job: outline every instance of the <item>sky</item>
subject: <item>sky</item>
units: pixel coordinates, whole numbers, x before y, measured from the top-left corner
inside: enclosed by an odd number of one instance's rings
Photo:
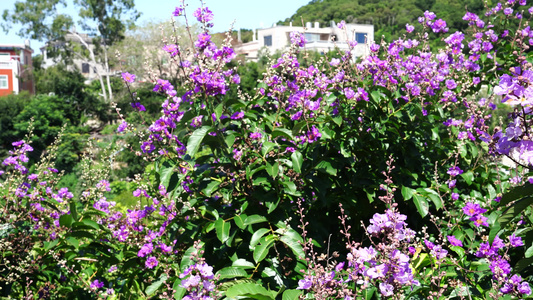
[[[268,28],[278,21],[283,20],[293,15],[299,7],[306,5],[311,0],[270,0],[266,1],[252,0],[205,0],[204,4],[215,14],[213,32],[220,32],[228,30],[232,22],[235,21],[234,29],[244,28],[249,29],[262,28]],[[167,0],[135,0],[136,9],[143,14],[136,22],[137,26],[150,21],[164,21],[170,19],[173,11],[181,2],[180,0],[169,1]],[[17,36],[20,26],[15,26],[6,34],[0,27],[0,44],[23,44],[25,38]],[[186,0],[189,22],[192,18],[192,11],[201,5],[199,0]],[[12,10],[15,2],[24,0],[0,0],[0,16],[5,9]],[[73,16],[77,16],[77,10],[72,4],[72,0],[68,0],[68,4],[66,8],[61,8],[58,12],[68,14]],[[30,42],[35,54],[40,54],[39,48],[45,43],[33,40]],[[0,17],[0,23],[4,22]]]

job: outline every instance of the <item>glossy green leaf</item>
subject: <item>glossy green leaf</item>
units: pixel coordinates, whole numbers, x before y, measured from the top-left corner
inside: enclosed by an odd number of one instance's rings
[[[231,226],[231,223],[225,221],[221,218],[219,218],[215,223],[215,227],[217,236],[219,240],[223,243],[227,241],[229,238],[229,234]]]
[[[517,216],[528,207],[532,205],[533,203],[533,197],[529,196],[517,201],[510,206],[507,210],[505,210],[501,217],[498,220],[502,228],[513,219]]]
[[[296,257],[300,259],[304,259],[305,257],[305,253],[302,246],[300,242],[289,235],[285,235],[281,236],[280,240],[292,250]]]
[[[263,260],[267,256],[270,249],[274,244],[275,239],[267,239],[263,238],[260,244],[255,247],[253,253],[253,257],[255,262],[258,263]]]
[[[283,291],[282,300],[298,300],[300,295],[304,292],[301,290],[291,289]]]
[[[420,195],[416,194],[414,194],[413,197],[413,201],[419,213],[422,217],[425,217],[429,212],[429,205],[426,198]]]
[[[195,130],[189,138],[187,142],[186,153],[188,155],[193,159],[199,149],[203,140],[205,136],[212,128],[211,126],[204,126],[200,128]]]
[[[272,178],[276,178],[278,174],[279,170],[279,164],[280,163],[276,162],[273,164],[271,164],[267,162],[266,164],[266,168],[267,172]]]
[[[260,300],[274,300],[274,297],[271,292],[270,292],[260,285],[255,283],[242,283],[231,286],[226,292],[226,297],[229,299],[248,298]]]
[[[291,155],[292,165],[293,163],[293,168],[295,172],[300,173],[302,172],[303,156],[299,151],[294,151]]]
[[[217,278],[221,279],[224,279],[242,277],[247,277],[248,273],[242,268],[231,266],[233,267],[227,267],[220,270],[216,273],[216,276],[220,276]]]
[[[168,278],[167,274],[163,273],[156,281],[151,284],[146,288],[145,293],[149,296],[155,293],[160,287]]]
[[[261,228],[254,232],[254,233],[251,238],[249,247],[250,249],[254,249],[257,244],[258,244],[260,240],[264,235],[270,231],[269,229],[265,228]]]
[[[253,215],[249,216],[245,219],[244,224],[245,226],[258,223],[266,222],[267,220],[264,216],[256,215]]]

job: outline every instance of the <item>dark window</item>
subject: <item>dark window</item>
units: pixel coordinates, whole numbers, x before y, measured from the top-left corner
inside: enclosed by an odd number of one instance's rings
[[[362,33],[356,32],[355,35],[355,39],[359,44],[363,44],[367,42],[367,33]]]
[[[89,64],[87,63],[82,63],[82,73],[84,74],[88,74],[90,71]]]
[[[272,35],[267,35],[269,36],[264,36],[264,45],[267,46],[272,46]]]

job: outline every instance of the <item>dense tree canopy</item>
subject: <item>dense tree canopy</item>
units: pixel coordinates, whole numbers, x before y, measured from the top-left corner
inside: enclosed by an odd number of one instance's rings
[[[302,18],[306,22],[320,22],[320,26],[329,26],[329,21],[339,22],[344,19],[346,22],[375,24],[376,36],[384,35],[388,38],[393,37],[397,37],[399,30],[404,28],[405,24],[410,23],[417,23],[417,18],[423,14],[426,10],[439,12],[439,18],[443,18],[447,22],[450,32],[466,29],[467,25],[462,19],[465,9],[478,14],[484,9],[483,1],[479,0],[448,0],[438,1],[432,0],[428,1],[424,0],[393,0],[389,1],[375,0],[364,1],[342,0],[313,0],[309,4],[302,7],[292,16],[279,23],[286,25],[290,22],[296,23],[301,22]]]

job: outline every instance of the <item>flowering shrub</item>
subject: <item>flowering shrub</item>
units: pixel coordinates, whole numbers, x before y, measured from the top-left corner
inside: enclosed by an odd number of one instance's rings
[[[330,53],[314,62],[301,57],[306,43],[303,33],[290,33],[291,46],[271,63],[253,94],[240,91],[241,75],[229,64],[237,58],[228,38],[217,46],[209,33],[214,15],[205,5],[193,11],[194,18],[202,24],[202,32],[195,38],[193,53],[182,52],[177,38],[163,48],[180,70],[179,83],[155,78],[153,91],[161,96],[161,116],[146,127],[122,120],[117,134],[137,135],[142,142],[135,151],[151,164],[135,178],[132,194],[139,201],[135,207],[124,208],[109,200],[111,191],[106,162],[95,162],[89,154],[85,156],[79,195],[56,185],[62,173],[54,168],[54,145],[40,164],[27,168],[28,138],[13,144],[14,150],[3,162],[0,215],[2,294],[18,297],[139,298],[187,299],[244,298],[262,299],[331,298],[453,298],[488,299],[529,296],[533,257],[531,227],[532,184],[524,183],[530,164],[530,70],[528,13],[514,14],[526,1],[509,1],[489,9],[485,17],[466,12],[469,31],[448,33],[446,21],[427,11],[416,25],[406,25],[405,35],[397,41],[369,43],[370,55],[355,59],[351,51]],[[506,104],[515,105],[505,124],[494,125],[492,115],[497,106],[505,114]],[[429,49],[428,31],[438,35],[447,46],[440,49]],[[134,114],[146,111],[142,100],[131,97]],[[135,76],[126,72],[121,75],[128,89],[134,90]],[[187,7],[179,6],[172,15],[187,18]],[[500,162],[504,154],[516,163],[511,169]]]

